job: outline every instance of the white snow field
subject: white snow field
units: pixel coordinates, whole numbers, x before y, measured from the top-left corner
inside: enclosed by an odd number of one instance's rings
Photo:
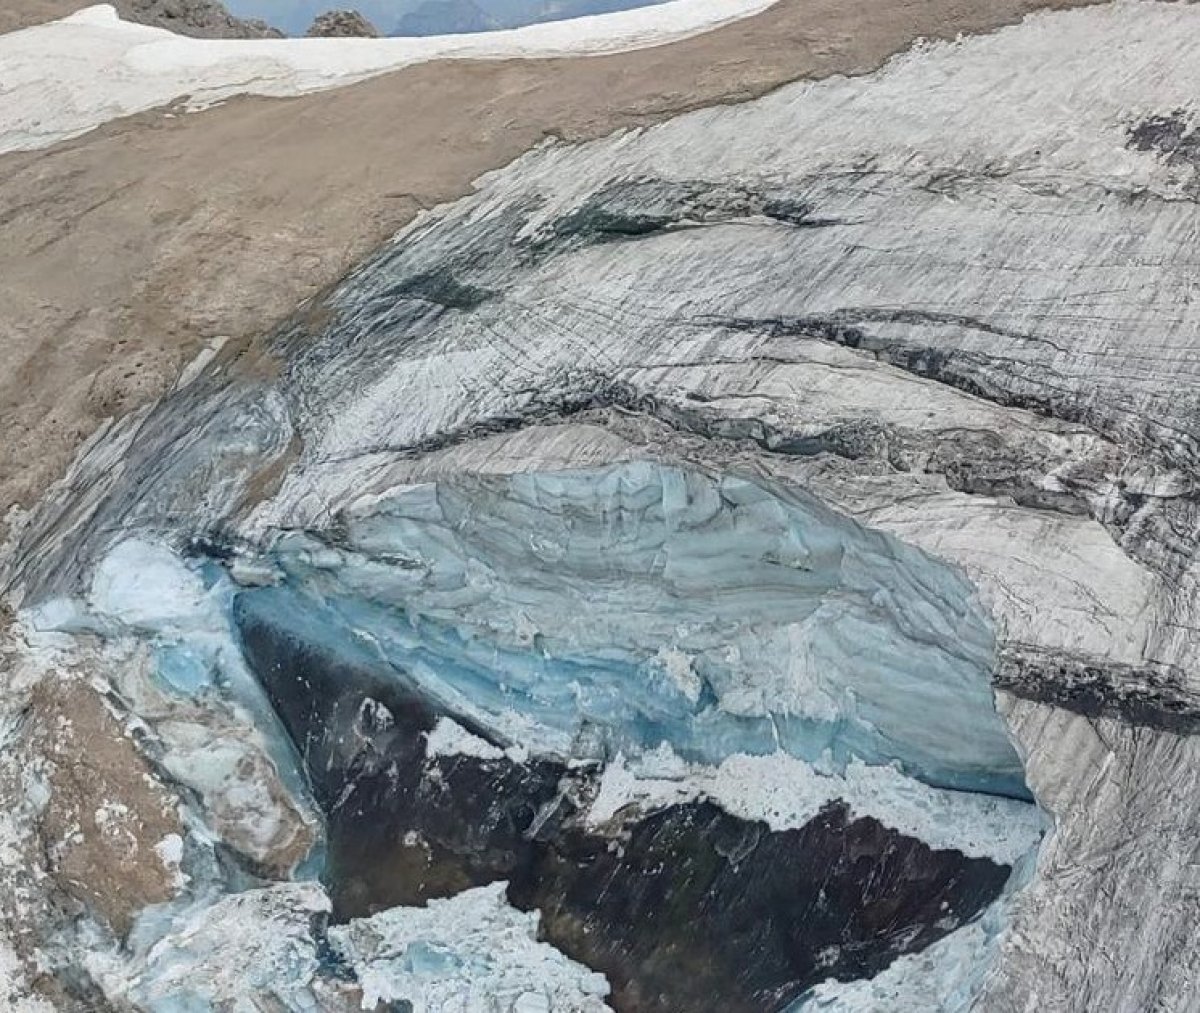
[[[502,59],[610,53],[648,47],[684,38],[764,10],[776,0],[676,0],[661,5],[495,32],[410,38],[340,38],[237,40],[196,39],[121,20],[111,5],[92,6],[64,19],[0,36],[0,152],[37,149],[79,135],[113,119],[175,103],[192,111],[240,94],[291,96],[337,87],[424,61],[455,58]]]

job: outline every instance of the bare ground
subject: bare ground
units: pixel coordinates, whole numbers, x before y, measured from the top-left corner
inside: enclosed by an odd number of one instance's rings
[[[242,99],[202,114],[171,118],[160,112],[131,117],[44,152],[0,156],[0,543],[6,508],[35,502],[103,418],[125,413],[159,395],[206,340],[224,335],[251,341],[306,298],[335,280],[423,207],[462,195],[478,175],[506,163],[549,134],[576,141],[655,121],[692,107],[745,100],[800,77],[869,71],[919,37],[984,31],[1015,20],[1040,5],[1036,0],[879,0],[871,6],[836,0],[784,0],[764,14],[692,40],[625,55],[564,60],[427,64],[338,91],[289,100]],[[0,883],[0,913],[32,983],[31,991],[69,1007],[71,1001],[34,960],[37,928],[87,907],[121,933],[136,909],[172,894],[170,871],[150,844],[180,832],[171,796],[109,714],[94,684],[109,677],[99,670],[90,678],[33,687],[23,741],[0,766],[0,808],[16,813],[26,768],[46,771],[53,791],[23,867],[9,871],[26,894]],[[80,0],[0,0],[0,32],[70,12]],[[0,672],[9,661],[8,620],[0,603]],[[28,895],[47,909],[38,913],[5,905]],[[92,759],[81,768],[66,761],[86,753]],[[71,844],[48,855],[71,829]],[[1054,0],[1055,7],[1088,0]]]
[[[0,7],[0,34],[10,32],[66,16],[83,7],[88,6],[86,0],[11,0]]]

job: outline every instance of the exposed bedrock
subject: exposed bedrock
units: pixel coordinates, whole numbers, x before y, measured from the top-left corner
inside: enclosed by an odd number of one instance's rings
[[[263,685],[275,703],[253,711],[281,766],[292,742],[328,824],[327,880],[342,916],[437,895],[471,909],[500,903],[467,887],[504,881],[505,926],[541,911],[541,932],[580,964],[604,969],[617,1004],[661,1003],[728,979],[732,1003],[803,1001],[818,1009],[1187,1009],[1200,961],[1196,736],[1200,614],[1196,561],[1200,371],[1193,294],[1196,226],[1191,104],[1200,7],[1131,3],[1037,19],[995,36],[915,51],[874,76],[812,83],[582,146],[548,145],[480,181],[476,194],[424,216],[270,338],[271,361],[234,343],[189,371],[169,398],[103,431],[25,526],[4,574],[30,621],[78,635],[115,632],[154,648],[155,674],[198,707]],[[164,625],[95,582],[165,553],[199,583],[205,623]],[[741,963],[678,931],[681,921],[726,932]],[[698,966],[684,982],[661,981],[664,953]],[[1021,863],[1042,829],[1031,795],[1055,820],[1035,862]],[[944,898],[954,919],[935,919],[922,894]],[[832,890],[812,899],[819,858]]]
[[[1009,874],[1006,866],[951,850],[936,851],[871,819],[853,818],[844,804],[833,800],[801,828],[774,832],[761,822],[736,818],[710,802],[688,803],[625,819],[618,833],[585,827],[580,809],[595,790],[596,766],[569,768],[560,762],[453,754],[426,756],[426,737],[436,727],[437,712],[392,674],[382,677],[304,643],[302,630],[279,630],[260,618],[251,602],[240,611],[239,624],[247,653],[305,757],[318,799],[327,813],[329,857],[326,872],[337,918],[359,917],[399,904],[412,905],[504,878],[513,904],[542,912],[542,937],[576,960],[607,974],[616,1010],[779,1010],[819,980],[870,976],[900,954],[919,949],[969,919],[998,894]]]
[[[244,39],[267,38],[282,38],[282,33],[268,25],[266,21],[255,18],[238,18],[231,15],[222,3],[212,0],[115,0],[114,5],[123,18],[172,31],[179,34],[201,38]]]

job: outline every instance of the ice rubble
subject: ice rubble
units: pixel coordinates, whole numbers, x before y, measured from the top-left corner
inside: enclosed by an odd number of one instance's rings
[[[186,561],[160,541],[134,537],[117,542],[95,568],[87,595],[81,599],[59,597],[22,611],[22,622],[36,638],[62,634],[98,634],[106,644],[112,687],[142,716],[131,719],[151,739],[162,772],[197,794],[209,825],[199,833],[206,846],[221,839],[268,868],[283,860],[282,872],[302,862],[305,849],[282,860],[278,852],[301,847],[304,833],[311,833],[317,822],[297,760],[256,680],[245,665],[228,620],[232,588],[217,570]]]
[[[39,148],[82,133],[112,119],[186,99],[188,108],[200,108],[239,94],[288,96],[335,87],[427,60],[457,58],[496,59],[612,52],[652,46],[692,35],[767,8],[774,0],[675,0],[660,5],[488,33],[417,38],[218,40],[185,38],[160,29],[121,21],[111,5],[94,6],[54,23],[0,36],[0,65],[5,69],[5,87],[0,93],[0,152]]]
[[[1027,802],[977,792],[1024,793],[1020,763],[991,704],[991,629],[961,574],[918,551],[863,529],[794,492],[741,479],[634,461],[598,470],[448,480],[366,497],[345,514],[335,532],[286,533],[225,567],[205,558],[184,559],[162,542],[135,537],[120,541],[97,563],[86,601],[54,602],[24,614],[31,624],[146,640],[165,693],[200,699],[224,692],[253,707],[255,690],[233,643],[238,608],[247,605],[322,647],[410,673],[423,694],[489,730],[505,751],[443,718],[427,738],[426,755],[607,757],[624,749],[608,766],[586,819],[596,827],[630,805],[645,812],[699,798],[776,829],[801,827],[832,800],[936,847],[1011,864],[1034,848],[1043,828],[1039,811]],[[502,901],[502,885],[460,895],[424,911],[395,910],[329,935],[371,999],[405,998],[442,1010],[450,997],[510,989],[513,1010],[601,1010],[607,986],[536,938],[536,915],[519,914]],[[143,918],[133,964],[104,964],[106,988],[154,1010],[169,1010],[204,967],[221,967],[210,1002],[236,985],[270,993],[288,1008],[304,1009],[315,972],[309,915],[323,910],[317,901],[292,904],[285,889],[262,910],[251,892],[211,903],[211,873],[187,891],[195,900]],[[260,919],[245,930],[274,938],[281,948],[240,963],[222,957],[229,940],[207,929],[221,904]],[[172,743],[167,768],[218,797],[222,787],[205,774],[222,758],[184,738]],[[257,707],[257,723],[297,795],[304,792],[281,730]],[[440,937],[424,922],[456,911],[471,913],[472,932]],[[228,574],[272,573],[239,586]]]
[[[176,909],[152,910],[143,915],[130,940],[131,960],[105,953],[93,954],[88,967],[110,1001],[131,1003],[134,1007],[162,1013],[190,1013],[194,1010],[277,1008],[297,1013],[318,1008],[310,989],[319,967],[318,943],[313,924],[329,911],[329,901],[318,883],[293,883],[237,893],[210,903],[201,902]]]
[[[763,823],[775,831],[800,827],[815,817],[832,798],[848,804],[852,818],[871,817],[905,835],[918,838],[936,850],[952,849],[971,857],[985,857],[1010,866],[1029,853],[1044,829],[1043,816],[1034,806],[1014,800],[971,793],[937,791],[889,766],[871,766],[857,759],[850,760],[841,774],[827,768],[832,764],[808,763],[781,751],[759,757],[738,752],[714,767],[685,763],[666,746],[631,761],[620,755],[604,769],[599,792],[587,812],[588,821],[595,826],[615,817],[626,805],[646,810],[702,798],[712,800],[734,816]]]
[[[571,960],[538,939],[538,914],[515,911],[504,899],[505,883],[499,882],[421,907],[396,908],[334,928],[327,925],[331,902],[317,883],[278,884],[171,909],[147,912],[131,939],[132,960],[124,961],[112,954],[92,954],[88,967],[109,1001],[164,1013],[197,1013],[215,1009],[245,1011],[267,1008],[296,1013],[351,1013],[356,1009],[405,1008],[422,1013],[604,1013],[609,987],[604,977]],[[331,966],[339,961],[348,973],[330,974]]]
[[[610,990],[604,976],[571,961],[549,945],[538,941],[539,914],[518,912],[505,901],[505,883],[499,882],[428,903],[426,908],[397,908],[329,930],[332,946],[355,970],[363,988],[362,1009],[373,1010],[378,1002],[408,1000],[416,1011],[455,1013],[490,1010],[518,1013],[601,1013],[610,1009],[604,1001]]]

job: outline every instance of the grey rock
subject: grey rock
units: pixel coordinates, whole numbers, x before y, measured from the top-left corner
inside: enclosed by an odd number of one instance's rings
[[[379,32],[363,15],[353,10],[331,10],[317,17],[306,33],[310,37],[358,37],[373,38],[378,37]]]
[[[162,28],[184,35],[201,38],[250,39],[257,38],[283,38],[283,33],[259,19],[242,19],[233,17],[218,0],[116,0],[116,6],[121,16],[127,19]]]
[[[921,966],[865,1003],[833,987],[819,1009],[1191,1010],[1200,962],[1199,774],[1200,644],[1200,317],[1194,299],[1198,226],[1189,90],[1200,67],[1200,7],[1120,4],[1030,20],[992,36],[920,49],[873,75],[796,85],[744,106],[704,110],[652,128],[575,147],[547,145],[480,181],[476,194],[424,216],[271,339],[281,369],[270,379],[240,376],[217,362],[155,407],[116,424],[94,441],[26,528],[5,578],[27,605],[85,596],[113,543],[134,533],[210,559],[269,553],[291,538],[315,585],[334,588],[351,561],[362,594],[397,588],[404,604],[444,594],[446,610],[507,606],[490,588],[487,558],[449,569],[413,551],[422,526],[438,521],[447,539],[474,520],[470,502],[443,523],[434,507],[453,478],[571,471],[637,459],[762,480],[816,501],[862,544],[904,543],[958,576],[970,600],[951,602],[933,579],[915,593],[879,591],[879,623],[896,598],[917,600],[961,648],[965,625],[948,617],[986,611],[995,648],[985,660],[1031,793],[1055,825],[966,960],[950,953],[934,1005],[904,999]],[[541,530],[506,531],[503,510],[481,518],[523,564],[562,560],[561,544]],[[541,646],[548,630],[517,608],[488,614],[493,628]],[[787,576],[757,585],[786,587],[813,564],[807,551],[755,555]],[[753,687],[773,717],[811,684],[799,678]],[[619,502],[605,516],[624,542],[637,545],[645,516]],[[558,618],[577,635],[597,614],[575,607]],[[330,599],[315,595],[312,614],[290,613],[315,629]],[[369,634],[375,613],[355,602],[354,632]],[[378,659],[387,638],[363,634],[361,656]],[[746,515],[735,496],[697,513]],[[644,568],[650,580],[679,562],[666,553]],[[613,567],[596,566],[588,580],[611,589]],[[575,525],[581,512],[570,500],[554,518]],[[425,500],[396,503],[396,489],[420,489]],[[629,610],[623,629],[631,636],[647,610]]]

